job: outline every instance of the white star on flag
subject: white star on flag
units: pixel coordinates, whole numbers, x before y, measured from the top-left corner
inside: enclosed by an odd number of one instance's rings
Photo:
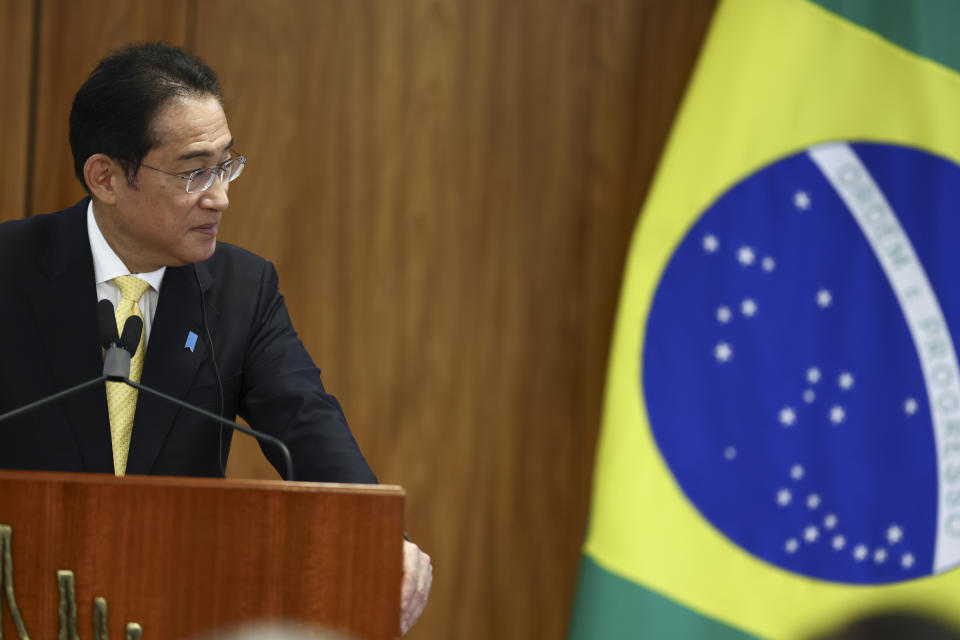
[[[836,405],[830,409],[829,418],[832,423],[838,425],[842,423],[845,419],[845,411],[842,406]]]
[[[873,559],[876,564],[881,564],[886,561],[887,557],[887,551],[882,548],[878,548],[874,553]]]
[[[912,398],[907,398],[903,405],[903,409],[906,415],[914,415],[918,409],[918,404],[916,400]]]
[[[719,306],[716,312],[716,318],[720,323],[725,324],[729,322],[732,317],[732,313],[729,307],[725,306]]]
[[[820,380],[821,376],[820,370],[816,367],[812,367],[807,370],[806,375],[806,380],[812,384],[816,384]]]
[[[799,543],[796,538],[789,538],[785,544],[785,551],[790,554],[795,553],[799,547]]]
[[[704,236],[702,244],[703,249],[708,253],[712,253],[716,252],[719,247],[719,242],[716,236],[712,234],[707,234],[709,235]]]
[[[737,260],[744,266],[749,266],[753,264],[755,260],[755,252],[750,246],[742,246],[737,253]]]
[[[866,546],[862,544],[858,544],[854,549],[853,555],[856,561],[861,561],[865,559],[868,554],[868,550]]]
[[[905,569],[910,569],[914,565],[915,559],[912,553],[905,553],[901,558],[901,566]]]
[[[796,414],[792,407],[784,407],[779,413],[778,418],[781,424],[788,427],[793,425],[796,420]]]
[[[732,446],[728,446],[724,451],[724,455],[725,459],[729,460],[733,460],[736,456],[737,452],[736,448]]]
[[[753,317],[757,312],[758,308],[756,303],[753,299],[747,298],[742,301],[741,306],[741,311],[744,316],[749,317]]]
[[[732,358],[733,352],[732,348],[727,342],[719,342],[714,349],[714,356],[718,362],[723,363],[727,362]]]
[[[813,525],[808,525],[804,530],[804,538],[806,542],[811,543],[816,542],[819,536],[819,530]]]
[[[809,510],[816,510],[820,505],[821,500],[819,494],[810,494],[807,498],[806,504]]]
[[[809,404],[815,401],[816,396],[815,392],[811,389],[806,389],[803,394],[803,399],[805,403]]]
[[[846,541],[844,535],[836,535],[832,540],[831,544],[833,549],[838,551],[843,549],[845,545]]]
[[[902,528],[899,525],[893,524],[887,529],[886,536],[887,540],[892,546],[902,540],[903,532]]]
[[[838,519],[836,515],[831,513],[827,515],[824,519],[824,527],[831,530],[835,528],[838,523]]]
[[[761,263],[763,270],[767,272],[771,272],[776,268],[776,263],[772,257],[766,256],[768,257],[764,257]]]
[[[804,469],[801,464],[796,464],[791,467],[790,472],[791,478],[795,480],[799,480],[803,478],[804,474]]]
[[[788,489],[782,488],[777,492],[776,499],[778,506],[786,506],[790,504],[792,500],[792,494]]]
[[[832,301],[832,295],[829,290],[825,289],[820,289],[816,295],[816,301],[818,305],[822,308],[826,308],[831,305]]]
[[[794,194],[793,203],[796,209],[801,211],[809,209],[811,202],[809,195],[804,190],[799,190]]]
[[[854,379],[851,373],[847,372],[843,372],[838,378],[838,386],[844,390],[848,390],[852,387],[854,383]]]

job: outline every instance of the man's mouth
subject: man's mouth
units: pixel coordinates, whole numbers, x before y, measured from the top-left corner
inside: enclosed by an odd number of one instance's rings
[[[207,235],[216,236],[218,229],[218,223],[213,223],[206,225],[201,225],[193,228],[193,230]]]

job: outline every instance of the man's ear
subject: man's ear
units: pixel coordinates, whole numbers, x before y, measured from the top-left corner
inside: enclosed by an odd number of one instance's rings
[[[119,180],[126,182],[126,174],[114,160],[105,154],[98,153],[89,157],[84,164],[84,179],[93,197],[109,205],[115,204],[117,196],[116,189]]]

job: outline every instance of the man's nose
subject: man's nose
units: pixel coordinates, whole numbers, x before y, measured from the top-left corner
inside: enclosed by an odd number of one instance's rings
[[[226,210],[229,205],[228,191],[229,187],[229,182],[225,180],[223,172],[219,172],[211,185],[203,194],[203,203],[207,208],[216,209],[221,211]]]

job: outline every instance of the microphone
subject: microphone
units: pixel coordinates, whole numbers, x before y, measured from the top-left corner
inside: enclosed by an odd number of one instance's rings
[[[131,354],[131,358],[134,355],[139,345],[141,336],[144,326],[142,318],[132,315],[127,318],[117,346]]]
[[[114,308],[109,300],[105,299],[99,301],[97,309],[98,313],[98,325],[100,337],[100,343],[103,348],[107,349],[118,342],[118,338]]]
[[[129,377],[131,360],[139,345],[140,338],[143,328],[143,320],[135,315],[129,316],[125,322],[122,334],[118,339],[114,308],[109,300],[103,299],[98,304],[98,320],[101,346],[106,350],[104,358],[103,376],[109,381],[118,382],[123,382]]]

